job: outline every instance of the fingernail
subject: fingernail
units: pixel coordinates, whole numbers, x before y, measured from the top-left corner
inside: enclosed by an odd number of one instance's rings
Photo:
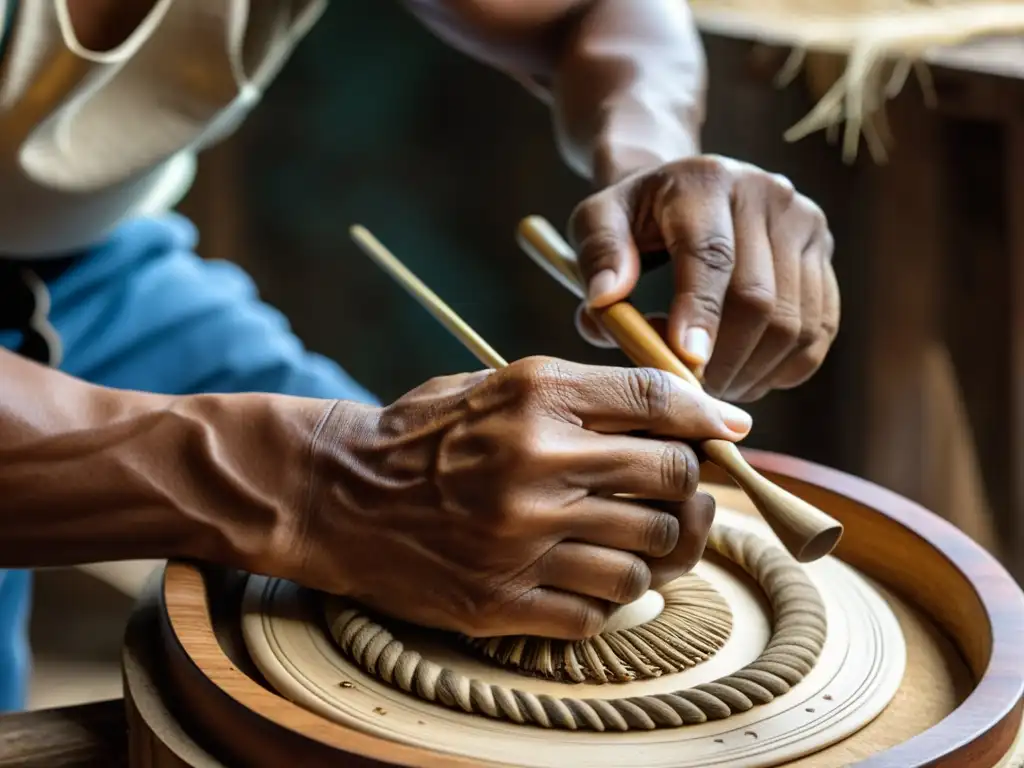
[[[719,407],[722,418],[725,425],[729,430],[741,437],[748,434],[752,426],[752,416],[745,411],[731,404],[719,401]]]
[[[588,301],[593,302],[599,300],[614,290],[617,281],[616,274],[613,270],[605,269],[597,273],[590,281],[588,287]]]
[[[711,355],[711,341],[709,333],[703,328],[692,327],[687,329],[684,334],[682,347],[684,352],[689,359],[688,362],[692,365],[702,366],[707,363]]]

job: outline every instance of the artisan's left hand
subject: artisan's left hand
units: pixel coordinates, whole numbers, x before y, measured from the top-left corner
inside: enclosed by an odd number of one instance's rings
[[[634,175],[586,199],[573,214],[570,230],[588,287],[588,306],[599,309],[630,295],[648,261],[640,256],[668,252],[673,263],[675,294],[667,319],[656,323],[673,349],[703,375],[709,394],[733,401],[755,401],[773,389],[790,389],[807,380],[821,365],[837,333],[840,313],[839,291],[831,263],[833,242],[824,214],[812,201],[796,192],[789,180],[744,163],[715,156],[700,156]],[[588,312],[581,310],[577,317],[581,332],[590,342],[607,347],[608,341]]]

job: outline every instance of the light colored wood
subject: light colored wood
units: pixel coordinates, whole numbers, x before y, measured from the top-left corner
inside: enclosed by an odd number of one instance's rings
[[[961,704],[971,688],[971,676],[954,646],[925,615],[886,589],[879,588],[897,617],[907,644],[907,666],[902,685],[891,703],[881,715],[857,733],[819,753],[793,761],[793,768],[836,768],[879,753],[935,726]],[[194,749],[195,743],[175,721],[168,698],[175,689],[175,685],[166,685],[153,691],[163,702],[160,707],[147,709],[145,716],[151,729],[160,733],[159,740],[180,753],[183,742]],[[246,737],[232,729],[230,723],[218,723],[212,734],[215,743],[227,733],[240,740]],[[752,509],[742,493],[736,493],[734,499],[726,498],[722,503]],[[272,755],[262,762],[236,763],[254,768],[277,768]],[[150,648],[159,648],[158,626],[151,634]],[[126,691],[135,688],[134,675],[126,677]],[[166,674],[166,669],[149,669],[149,675]],[[302,752],[293,752],[293,759],[299,760]],[[338,758],[338,764],[347,765],[344,758]],[[223,768],[224,763],[216,763],[217,768]],[[159,663],[151,658],[150,665]]]
[[[242,713],[258,712],[267,718],[266,725],[251,733],[237,730],[247,718],[234,722],[220,718],[205,738],[224,739],[254,759],[235,763],[255,766],[275,766],[274,756],[263,742],[263,736],[274,723],[283,723],[322,742],[346,745],[347,751],[388,756],[387,764],[448,765],[467,764],[456,759],[440,757],[439,761],[426,752],[415,759],[401,750],[366,752],[363,738],[341,728],[338,736],[316,716],[303,716],[288,702],[278,699],[250,680],[239,663],[226,657],[215,635],[213,616],[225,616],[224,611],[215,607],[218,596],[216,581],[205,583],[194,567],[172,562],[168,568],[165,591],[174,638],[169,666],[165,660],[161,670],[171,675],[161,693],[164,698],[172,694],[185,696],[197,718],[205,719],[204,701],[213,694],[233,700]],[[864,729],[821,753],[798,761],[801,768],[829,768],[880,753],[934,727],[964,702],[972,687],[971,673],[962,662],[959,653],[927,616],[884,587],[879,589],[893,608],[907,642],[907,668],[901,688],[885,711]],[[200,663],[215,691],[208,693],[189,682],[192,676],[173,662],[179,638],[192,661]],[[723,504],[752,515],[755,511],[743,494],[734,488],[715,487],[714,494]],[[871,541],[855,547],[856,542],[843,540],[851,553],[873,547]],[[303,752],[292,745],[290,758],[300,760]],[[943,571],[925,570],[944,583]],[[992,765],[983,761],[969,764],[974,768]],[[916,763],[911,761],[893,764],[905,768]],[[925,566],[934,553],[918,562]],[[896,584],[902,589],[907,574]],[[187,616],[180,613],[188,605]]]
[[[565,765],[697,768],[724,761],[737,768],[781,765],[851,736],[876,717],[891,702],[904,676],[906,651],[899,624],[888,605],[864,579],[832,557],[803,568],[820,591],[826,606],[829,627],[823,651],[807,677],[782,696],[721,720],[657,730],[634,729],[617,735],[589,730],[543,729],[472,715],[415,697],[363,669],[330,640],[312,597],[290,583],[252,576],[241,613],[248,651],[267,680],[284,696],[340,724],[394,741],[483,760],[501,760],[503,755],[518,754],[516,764],[538,768],[556,768]],[[647,698],[724,679],[759,658],[773,633],[765,593],[727,561],[716,558],[698,564],[697,575],[712,584],[731,606],[736,625],[727,644],[708,660],[675,674],[621,683],[581,684],[534,678],[500,668],[468,651],[452,636],[393,624],[394,637],[422,660],[484,684],[517,691],[515,699],[530,695],[603,702],[628,696],[634,707]],[[772,547],[772,533],[761,520],[719,504],[716,521],[726,542],[732,531],[750,532]],[[458,691],[463,687],[454,676],[445,684]],[[329,615],[344,609],[327,607]]]
[[[832,512],[847,528],[837,556],[881,584],[879,590],[891,603],[907,640],[907,667],[900,692],[872,724],[801,765],[828,768],[861,759],[866,768],[903,768],[926,764],[986,768],[1001,765],[1014,747],[1021,724],[1021,697],[1024,690],[1024,652],[1018,639],[1024,635],[1024,596],[993,558],[956,529],[907,500],[858,479],[787,457],[748,451],[750,462],[769,478]],[[485,764],[426,749],[414,749],[339,726],[278,697],[260,683],[245,654],[238,651],[236,590],[225,572],[172,562],[167,567],[163,588],[164,610],[159,620],[168,631],[158,659],[161,701],[176,701],[202,743],[230,755],[227,764],[267,768],[295,762],[302,764],[460,766]],[[752,515],[753,507],[737,489],[716,487],[713,494],[724,503]],[[711,465],[705,470],[708,482],[729,484],[724,474]],[[501,764],[516,764],[512,752]]]
[[[812,562],[828,554],[835,548],[843,533],[842,527],[835,519],[764,478],[749,465],[733,442],[709,439],[701,444],[704,453],[714,462],[729,473],[732,478],[748,495],[784,545],[800,563]],[[593,312],[625,354],[637,364],[671,372],[697,388],[701,387],[699,379],[673,352],[638,310],[626,301]],[[575,253],[553,226],[541,217],[531,216],[521,222],[518,232],[519,244],[538,264],[581,299],[584,294]]]

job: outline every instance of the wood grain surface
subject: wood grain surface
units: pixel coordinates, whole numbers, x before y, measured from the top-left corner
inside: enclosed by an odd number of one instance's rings
[[[1005,757],[1019,732],[1024,681],[1024,657],[1019,638],[1024,636],[1024,596],[994,558],[952,526],[908,500],[857,478],[796,459],[751,451],[748,459],[782,486],[829,511],[847,527],[838,556],[880,583],[928,625],[922,637],[946,634],[952,642],[952,659],[932,642],[931,657],[940,661],[915,681],[905,678],[910,694],[894,704],[866,731],[872,740],[843,758],[863,759],[860,766],[902,768],[920,765],[995,766]],[[301,757],[303,765],[331,764],[343,750],[348,765],[477,765],[481,763],[395,744],[329,723],[270,692],[231,652],[230,624],[237,623],[237,606],[218,574],[183,563],[170,563],[164,581],[166,681],[179,701],[177,712],[191,733],[200,733],[220,750],[217,757],[228,764],[275,765]],[[956,688],[973,688],[960,705],[944,716],[940,710],[917,724],[925,730],[905,729],[893,713],[920,711],[937,684],[960,698]],[[960,655],[966,682],[959,687],[950,677]],[[705,480],[723,482],[709,466]]]
[[[123,701],[118,699],[65,708],[27,712],[0,717],[0,768],[119,768],[127,765],[127,728]]]

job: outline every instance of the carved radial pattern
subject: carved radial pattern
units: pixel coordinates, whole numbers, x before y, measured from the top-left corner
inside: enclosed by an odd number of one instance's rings
[[[656,619],[638,626],[604,634],[582,641],[568,641],[519,636],[466,640],[475,652],[505,668],[528,675],[565,682],[610,683],[653,678],[690,668],[709,658],[724,646],[732,631],[732,614],[724,598],[707,582],[695,574],[689,574],[660,589],[666,607]]]

